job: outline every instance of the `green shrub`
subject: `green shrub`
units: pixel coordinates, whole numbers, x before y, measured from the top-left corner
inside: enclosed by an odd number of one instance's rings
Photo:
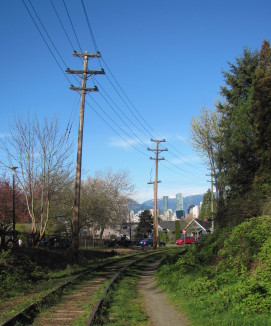
[[[205,325],[221,321],[221,325],[268,325],[271,320],[271,245],[271,217],[263,216],[246,220],[232,230],[226,228],[201,239],[195,246],[191,246],[177,261],[172,264],[167,263],[161,267],[157,274],[158,282],[175,300],[181,306],[189,312],[192,321],[196,310],[192,307],[197,306],[197,314],[200,321],[199,325]],[[185,296],[185,301],[181,300]]]

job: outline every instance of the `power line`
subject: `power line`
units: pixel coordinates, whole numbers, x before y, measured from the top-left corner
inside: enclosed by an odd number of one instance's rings
[[[107,103],[109,106],[117,116],[125,125],[131,132],[139,141],[145,148],[147,146],[144,143],[137,135],[124,120],[118,113],[114,108],[107,100],[102,93],[100,93],[101,95]]]
[[[97,110],[95,110],[93,106],[86,100],[87,105],[94,111],[105,124],[109,127],[123,140],[130,146],[134,148],[137,151],[143,155],[148,157],[148,155],[137,148],[126,139],[122,136],[121,135],[118,131],[107,122]],[[109,119],[113,121],[114,125],[116,123],[102,110],[108,117]],[[126,132],[122,130],[124,133]],[[99,105],[98,106],[101,108]]]
[[[119,96],[128,109],[132,114],[138,122],[149,135],[152,139],[153,136],[149,131],[142,123],[139,119],[131,109],[130,107],[124,99],[123,97],[108,77],[106,74],[106,76],[107,78],[113,88]],[[102,57],[101,58],[102,62],[104,63],[107,69],[125,96],[130,103],[132,103],[131,102],[128,97],[123,90],[117,80],[108,66]],[[150,129],[152,129],[142,116],[139,114],[137,110],[136,111],[139,115],[141,118],[149,128]]]
[[[113,122],[113,124],[117,126],[120,130],[130,138],[131,136],[121,127],[114,121],[112,117],[110,117],[110,116],[98,103],[93,97],[90,97],[92,100],[100,109],[108,118],[109,119]],[[145,146],[144,142],[143,145]],[[130,142],[129,144],[131,145]]]
[[[75,37],[77,41],[77,43],[82,54],[82,52],[83,52],[80,45],[75,29],[71,19],[71,17],[69,13],[68,9],[66,5],[65,0],[63,0],[63,3],[68,17],[74,33]]]
[[[75,50],[75,48],[71,41],[71,40],[63,24],[57,11],[54,5],[52,0],[50,0],[51,4],[58,19],[67,38],[71,46],[72,50]]]
[[[86,11],[85,6],[83,2],[83,0],[81,0],[81,2],[83,9],[87,22],[87,23],[89,30],[92,40],[92,41],[94,45],[96,53],[97,52],[99,52],[98,50],[97,43],[96,43],[94,35],[90,24],[88,16]]]
[[[83,0],[81,0],[81,2],[84,12],[87,23],[92,40],[93,43],[96,51],[99,52],[98,49],[97,44],[95,39],[94,34],[92,30],[89,18],[87,14],[85,6]],[[106,74],[106,78],[108,79],[112,86],[123,101],[126,105],[127,107],[130,111],[135,117],[148,134],[152,137],[152,136],[147,129],[143,126],[141,122],[134,114],[134,113],[127,104],[121,95],[117,90],[111,81]],[[105,59],[102,59],[108,70],[123,93],[130,102],[131,103],[127,96],[123,90],[120,85],[117,81],[113,74],[104,60]],[[137,112],[145,122],[148,125],[147,123],[140,114],[141,113]]]
[[[22,0],[23,3],[27,11],[36,27],[39,33],[47,47],[54,59],[61,71],[70,84],[71,84],[70,80],[69,79],[66,75],[64,71],[58,61],[56,57],[50,47],[48,43],[44,37],[35,20],[26,4],[24,0]]]

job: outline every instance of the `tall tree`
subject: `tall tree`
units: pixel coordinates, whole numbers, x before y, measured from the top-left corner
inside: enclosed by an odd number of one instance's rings
[[[254,141],[254,137],[251,108],[251,103],[253,91],[253,85],[255,78],[256,71],[258,63],[258,53],[245,49],[243,55],[236,59],[236,64],[230,63],[230,68],[228,72],[224,72],[224,76],[226,85],[221,86],[221,93],[226,101],[218,103],[217,107],[222,116],[220,125],[221,131],[220,135],[221,151],[220,159],[222,166],[221,173],[221,177],[224,181],[225,188],[234,196],[238,196],[243,193],[251,189],[256,168],[255,161],[255,154],[252,147]]]
[[[137,228],[136,237],[137,238],[145,238],[151,235],[153,228],[153,218],[150,210],[144,210],[139,216],[139,223]]]
[[[213,174],[215,181],[216,192],[218,193],[219,187],[220,189],[219,181],[217,176],[217,172],[219,168],[219,162],[215,159],[219,154],[220,150],[220,146],[217,140],[220,136],[220,132],[219,128],[220,118],[219,113],[215,111],[209,110],[205,107],[203,107],[200,114],[196,118],[192,118],[190,129],[191,135],[191,142],[196,151],[200,153],[206,160]]]
[[[65,133],[61,133],[58,122],[55,118],[49,122],[46,118],[41,126],[36,116],[32,120],[29,115],[25,119],[21,118],[16,118],[9,131],[9,136],[2,140],[1,144],[7,155],[9,165],[13,165],[18,166],[17,173],[17,179],[24,193],[28,211],[32,224],[32,239],[34,244],[40,241],[44,235],[51,216],[51,206],[57,202],[57,197],[63,175],[69,171],[69,162],[71,151],[71,146],[68,142]]]
[[[256,78],[254,84],[254,88],[252,108],[254,118],[255,136],[254,146],[258,168],[255,177],[254,183],[256,188],[265,196],[269,196],[271,193],[271,51],[269,41],[264,40],[259,56],[259,65],[256,74]]]
[[[218,140],[221,147],[220,155],[217,159],[221,167],[219,174],[219,178],[224,186],[224,197],[226,197],[225,205],[219,204],[220,214],[227,223],[232,220],[238,220],[244,217],[255,214],[258,208],[252,199],[253,191],[253,184],[254,176],[257,170],[257,164],[255,154],[253,147],[254,141],[254,134],[252,108],[253,85],[256,77],[256,71],[258,64],[258,52],[253,52],[248,49],[245,49],[242,56],[236,59],[236,64],[230,63],[230,70],[224,73],[225,85],[221,87],[221,93],[224,98],[224,102],[217,103],[217,110],[221,114],[220,127],[220,136]]]

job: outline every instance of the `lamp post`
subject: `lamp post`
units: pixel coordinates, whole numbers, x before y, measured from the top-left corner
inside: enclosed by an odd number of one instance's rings
[[[15,174],[16,170],[18,167],[13,166],[11,167],[13,179],[12,178],[12,183],[13,199],[13,233],[15,239],[15,227],[16,223],[15,214]]]

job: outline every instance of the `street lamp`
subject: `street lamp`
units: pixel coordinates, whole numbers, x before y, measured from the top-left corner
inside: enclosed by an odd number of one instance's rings
[[[12,178],[13,184],[13,188],[12,186],[13,194],[13,233],[15,239],[15,222],[16,224],[15,215],[15,175],[16,169],[19,167],[12,166],[11,168],[12,172],[13,180]]]

